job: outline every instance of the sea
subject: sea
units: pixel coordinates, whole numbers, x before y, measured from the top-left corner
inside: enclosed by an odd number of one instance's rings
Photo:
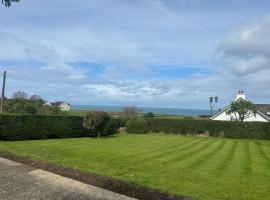
[[[149,107],[139,107],[140,112],[145,113],[149,112],[153,112],[154,114],[169,115],[176,115],[193,116],[206,115],[210,115],[210,110],[202,109],[194,109],[174,108],[167,108]],[[109,106],[89,105],[72,105],[71,108],[73,110],[87,110],[91,111],[96,110],[96,111],[115,112],[121,112],[123,111],[123,107],[121,106]],[[212,112],[215,113],[216,111]]]

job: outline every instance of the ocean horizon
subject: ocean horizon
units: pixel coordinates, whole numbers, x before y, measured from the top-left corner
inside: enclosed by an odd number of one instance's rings
[[[155,114],[174,115],[196,116],[203,115],[210,115],[210,109],[194,109],[174,108],[169,108],[149,107],[139,107],[140,111],[143,113],[152,112]],[[122,112],[123,110],[123,106],[111,106],[91,105],[72,105],[71,108],[73,110],[86,110],[93,111],[93,110],[109,112]],[[213,111],[214,114],[217,111]]]

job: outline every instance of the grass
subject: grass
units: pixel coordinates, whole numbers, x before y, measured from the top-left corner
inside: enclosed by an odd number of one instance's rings
[[[0,142],[0,149],[21,156],[29,157],[34,160],[41,160],[62,165],[62,166],[71,167],[86,172],[100,174],[131,182],[134,182],[140,185],[159,189],[174,194],[190,196],[196,199],[212,200],[216,199],[253,200],[262,200],[269,199],[270,193],[270,142],[261,140],[245,140],[191,137],[183,136],[159,134],[133,135],[129,134],[121,134],[117,136],[99,139],[91,138],[62,139],[31,141],[7,142]]]
[[[155,114],[155,117],[158,118],[175,119],[185,119],[192,120],[190,119],[199,120],[206,120],[209,118],[204,118],[196,116],[192,116],[176,115],[171,115],[159,114]],[[90,111],[84,110],[71,110],[69,111],[61,111],[62,116],[63,115],[74,116],[79,116],[83,117]],[[109,114],[115,118],[119,117],[120,118],[125,118],[125,114],[124,116],[123,112],[108,112]],[[143,116],[146,113],[142,113]]]

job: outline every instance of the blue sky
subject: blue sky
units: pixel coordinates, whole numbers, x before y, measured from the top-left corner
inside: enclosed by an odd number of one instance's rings
[[[111,0],[79,0],[75,1],[59,0],[23,0],[9,8],[0,5],[0,70],[8,70],[7,91],[9,97],[14,91],[21,90],[31,94],[39,94],[49,101],[64,100],[73,104],[122,105],[192,108],[208,108],[208,96],[220,96],[220,102],[217,107],[223,107],[231,101],[238,90],[244,90],[248,98],[255,103],[270,103],[270,2],[261,0]]]

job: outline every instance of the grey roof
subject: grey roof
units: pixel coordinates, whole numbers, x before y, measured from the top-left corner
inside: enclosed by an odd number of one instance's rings
[[[267,116],[269,116],[270,114],[270,104],[254,104],[257,110],[258,110]]]
[[[66,102],[62,101],[59,101],[51,103],[53,105],[59,106],[64,103],[67,103],[70,107],[70,104]]]

